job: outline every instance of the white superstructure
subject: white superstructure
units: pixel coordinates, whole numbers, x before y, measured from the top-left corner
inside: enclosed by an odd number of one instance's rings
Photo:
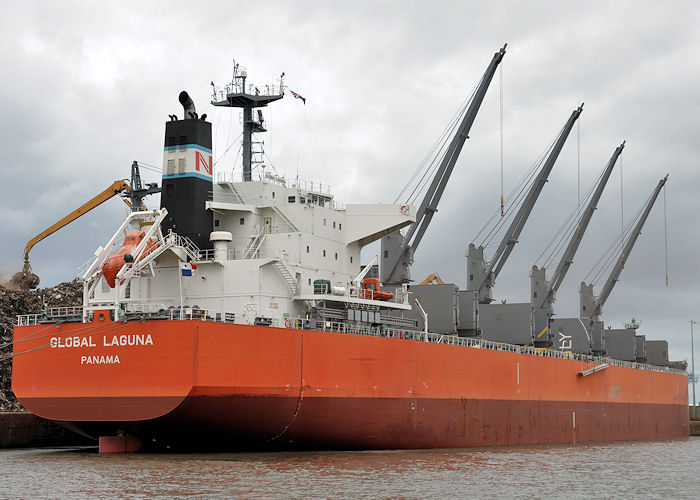
[[[235,322],[253,324],[256,319],[267,318],[280,325],[288,318],[309,318],[312,308],[322,301],[347,304],[350,308],[371,305],[390,309],[409,310],[406,293],[399,289],[394,299],[387,301],[370,300],[358,297],[358,286],[351,281],[361,271],[360,254],[362,247],[415,221],[415,209],[406,205],[384,204],[356,204],[342,206],[335,202],[327,187],[312,183],[295,182],[289,184],[278,178],[236,183],[222,182],[214,184],[212,198],[207,204],[213,218],[215,249],[201,250],[175,233],[163,234],[159,227],[144,225],[144,230],[151,228],[149,237],[159,246],[149,255],[144,244],[140,252],[133,252],[134,264],[125,263],[118,276],[124,279],[111,289],[99,269],[111,248],[104,248],[86,275],[86,311],[109,308],[120,314],[126,312],[152,312],[195,308],[215,318],[235,317]],[[114,248],[129,229],[151,223],[160,224],[157,211],[132,214],[106,246]],[[332,293],[315,293],[315,280],[329,280]],[[188,261],[195,265],[191,276],[182,277],[181,264]]]

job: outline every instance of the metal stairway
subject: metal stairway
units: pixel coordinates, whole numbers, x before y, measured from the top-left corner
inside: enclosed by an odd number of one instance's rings
[[[231,190],[234,195],[239,201],[240,204],[245,204],[245,201],[243,195],[239,190],[237,186],[233,183],[230,183],[229,186]]]
[[[299,232],[299,225],[295,222],[281,210],[277,206],[273,205],[271,207],[276,214],[281,218],[283,222],[289,226],[290,230],[289,232]]]
[[[183,248],[191,260],[195,261],[199,260],[200,256],[200,250],[188,237],[184,236],[177,235],[178,241],[174,244]]]
[[[255,258],[257,255],[263,240],[265,236],[264,228],[256,225],[253,232],[250,237],[250,238],[243,251],[243,258],[248,259]]]
[[[293,296],[298,294],[298,287],[297,282],[292,273],[287,267],[281,260],[277,260],[273,262],[274,267],[275,267],[286,282]]]

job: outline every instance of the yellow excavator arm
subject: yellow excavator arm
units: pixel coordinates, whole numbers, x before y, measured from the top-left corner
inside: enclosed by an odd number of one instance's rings
[[[114,196],[124,192],[130,192],[130,186],[126,181],[122,180],[116,181],[106,189],[78,208],[27,242],[24,253],[24,267],[22,272],[16,274],[12,281],[18,281],[18,284],[24,288],[35,288],[39,282],[39,278],[32,273],[29,263],[29,253],[33,247],[37,243],[108,200]],[[131,205],[125,200],[129,206]]]
[[[33,246],[37,243],[96,207],[123,191],[129,192],[130,188],[127,182],[123,180],[114,181],[112,185],[72,212],[27,242],[25,249],[24,257],[26,263],[28,260],[28,255]]]
[[[420,281],[419,285],[426,285],[431,283],[434,281],[438,284],[444,284],[443,280],[441,279],[437,273],[432,273],[421,282]]]

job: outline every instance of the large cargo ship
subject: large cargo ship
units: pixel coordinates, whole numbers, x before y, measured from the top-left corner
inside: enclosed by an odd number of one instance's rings
[[[605,357],[602,352],[579,352],[551,341],[555,336],[539,329],[540,310],[528,309],[527,342],[491,341],[477,319],[488,310],[481,303],[478,290],[459,291],[446,285],[424,285],[410,289],[408,272],[414,251],[433,213],[495,71],[506,47],[493,56],[438,167],[436,181],[421,204],[338,204],[325,185],[288,179],[265,171],[254,135],[266,131],[261,108],[284,97],[284,83],[256,88],[246,82],[247,73],[236,65],[232,82],[223,89],[214,88],[213,105],[243,108],[243,165],[241,181],[213,181],[211,124],[198,115],[187,93],[179,95],[185,116],[166,121],[161,208],[143,211],[136,207],[83,272],[84,298],[82,307],[20,316],[14,333],[13,390],[24,406],[33,413],[100,440],[100,451],[298,448],[343,449],[429,448],[674,438],[689,434],[687,373],[669,367]],[[382,264],[395,257],[394,267],[383,269],[381,279],[371,274],[375,260],[361,268],[360,249],[382,238]],[[454,330],[442,327],[441,307],[451,302],[463,308],[447,315]],[[579,107],[567,123],[568,130],[581,111]]]

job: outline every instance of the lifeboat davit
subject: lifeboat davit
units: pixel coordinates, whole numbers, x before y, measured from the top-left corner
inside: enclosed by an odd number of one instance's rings
[[[110,288],[115,288],[116,275],[125,264],[129,264],[133,262],[132,250],[142,241],[145,236],[145,231],[134,231],[127,234],[120,249],[106,259],[102,266],[102,272]],[[150,239],[146,247],[145,255],[159,245]]]

